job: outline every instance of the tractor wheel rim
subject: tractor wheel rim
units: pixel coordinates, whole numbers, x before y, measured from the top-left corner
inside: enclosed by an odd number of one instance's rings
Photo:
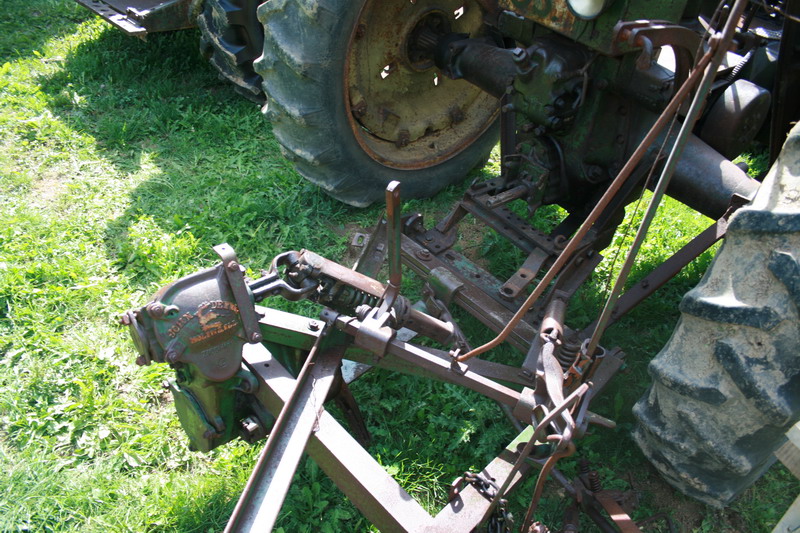
[[[428,57],[422,57],[415,49],[412,41],[423,24],[443,25],[445,30],[479,37],[483,29],[483,12],[475,0],[439,0],[428,2],[424,0],[366,0],[354,26],[347,51],[344,76],[347,116],[354,135],[362,148],[375,160],[388,167],[411,170],[430,167],[454,157],[476,141],[495,121],[499,113],[498,100],[464,80],[451,80],[442,74]]]

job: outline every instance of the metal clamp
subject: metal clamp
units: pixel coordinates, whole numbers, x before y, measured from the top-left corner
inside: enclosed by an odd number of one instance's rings
[[[218,254],[222,261],[222,268],[225,273],[238,308],[248,343],[256,343],[261,342],[262,338],[254,305],[252,304],[244,278],[243,268],[239,263],[237,257],[233,248],[225,243],[213,247],[214,251]]]

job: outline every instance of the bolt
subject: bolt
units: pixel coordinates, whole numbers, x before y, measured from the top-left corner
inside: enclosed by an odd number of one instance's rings
[[[239,264],[235,261],[232,261],[228,263],[227,268],[230,271],[235,271],[239,268]]]
[[[426,250],[418,250],[415,255],[420,259],[424,261],[429,261],[431,257],[430,251]]]
[[[257,343],[261,341],[263,337],[262,336],[259,332],[255,332],[251,334],[250,339],[251,343]]]
[[[249,442],[260,436],[259,433],[261,429],[261,425],[258,421],[251,417],[248,417],[241,421],[241,426],[243,434],[245,440]]]
[[[410,135],[409,131],[404,129],[399,132],[397,139],[395,143],[398,148],[402,148],[408,146],[410,139]]]
[[[367,109],[367,105],[365,101],[359,101],[356,105],[352,106],[351,111],[355,118],[359,118],[363,117],[366,113]]]
[[[131,324],[131,319],[130,314],[126,312],[120,316],[119,321],[120,325],[122,325],[127,326]]]
[[[316,321],[312,320],[308,322],[307,326],[310,331],[319,331],[320,327],[320,324]]]
[[[624,140],[624,136],[620,134],[615,138],[615,142],[619,145],[620,145],[624,144],[625,138]]]
[[[501,111],[504,113],[511,112],[515,110],[513,103],[510,103],[503,106],[502,105]]]
[[[457,124],[463,121],[465,117],[463,111],[458,107],[450,108],[449,115],[453,123]]]
[[[168,350],[165,354],[165,358],[167,362],[172,363],[173,363],[177,362],[178,358],[178,353],[173,350]]]
[[[355,38],[358,39],[363,38],[366,32],[366,25],[364,24],[359,24],[356,29],[355,34]]]
[[[146,308],[148,313],[152,318],[159,319],[163,317],[165,309],[163,305],[159,303],[151,302]]]

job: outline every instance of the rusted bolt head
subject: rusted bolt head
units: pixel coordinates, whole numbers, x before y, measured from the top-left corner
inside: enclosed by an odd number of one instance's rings
[[[402,148],[407,146],[410,142],[410,135],[409,131],[404,129],[399,132],[397,139],[395,143],[398,148]]]
[[[235,261],[228,262],[227,269],[231,271],[235,271],[239,268],[239,264]]]
[[[459,123],[463,121],[465,117],[463,111],[458,107],[452,107],[449,112],[449,116],[453,123]]]
[[[263,337],[260,333],[256,332],[253,332],[250,337],[250,341],[253,343],[257,343],[261,341]]]
[[[310,320],[307,325],[308,329],[315,332],[320,330],[320,323],[314,320]]]
[[[366,25],[364,24],[359,24],[356,29],[355,34],[355,38],[358,39],[362,38],[366,33]]]
[[[177,362],[178,358],[178,353],[173,350],[168,350],[165,354],[165,358],[167,362],[172,363],[173,363]]]
[[[367,110],[367,106],[366,102],[362,101],[352,106],[351,111],[355,118],[361,118],[365,115]]]
[[[426,261],[430,260],[431,256],[430,252],[427,250],[419,250],[414,254],[421,260]]]

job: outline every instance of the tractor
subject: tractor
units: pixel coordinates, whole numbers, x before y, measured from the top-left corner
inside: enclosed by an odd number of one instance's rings
[[[170,387],[181,422],[196,450],[209,450],[235,438],[268,441],[228,526],[229,532],[272,528],[302,453],[306,451],[381,531],[512,530],[504,499],[527,475],[539,475],[520,532],[550,531],[535,518],[545,479],[552,475],[602,531],[639,531],[612,496],[596,487],[588,471],[569,481],[555,467],[592,424],[612,424],[589,410],[592,401],[624,363],[624,352],[601,346],[603,331],[717,241],[726,239],[704,279],[682,300],[680,321],[667,345],[649,364],[653,385],[634,407],[636,443],[667,481],[685,493],[717,507],[730,502],[765,471],[788,430],[800,417],[800,131],[790,130],[798,115],[800,1],[617,0],[243,0],[75,0],[133,36],[199,26],[202,52],[238,92],[261,104],[284,153],[300,174],[342,202],[361,207],[385,199],[386,215],[372,231],[359,235],[360,257],[352,269],[307,250],[282,252],[256,279],[246,278],[233,249],[218,245],[221,264],[163,287],[146,306],[124,313],[142,364],[167,363],[176,371]],[[480,473],[467,473],[452,485],[449,503],[432,518],[359,445],[369,436],[347,385],[372,366],[462,385],[498,402],[520,434]],[[571,298],[593,272],[623,219],[625,207],[648,191],[651,199],[602,313],[586,328],[570,328],[565,319]],[[665,193],[715,221],[710,227],[627,291],[625,281]],[[456,250],[460,224],[469,215],[520,249],[526,257],[510,277],[499,279]],[[490,179],[474,181],[444,218],[432,225],[417,213],[402,214],[401,198],[429,197],[485,163],[499,139],[500,171]],[[772,167],[761,183],[731,160],[757,142],[766,148]],[[271,297],[318,303],[320,318],[312,320],[259,305]],[[456,306],[497,334],[492,341],[475,347],[454,318]],[[425,297],[415,304],[400,293],[404,266],[422,279]],[[546,231],[529,223],[536,210],[556,204],[566,216]],[[505,342],[526,356],[520,366],[481,357]],[[355,439],[323,408],[326,397],[340,403]],[[375,279],[386,261],[389,281]]]

